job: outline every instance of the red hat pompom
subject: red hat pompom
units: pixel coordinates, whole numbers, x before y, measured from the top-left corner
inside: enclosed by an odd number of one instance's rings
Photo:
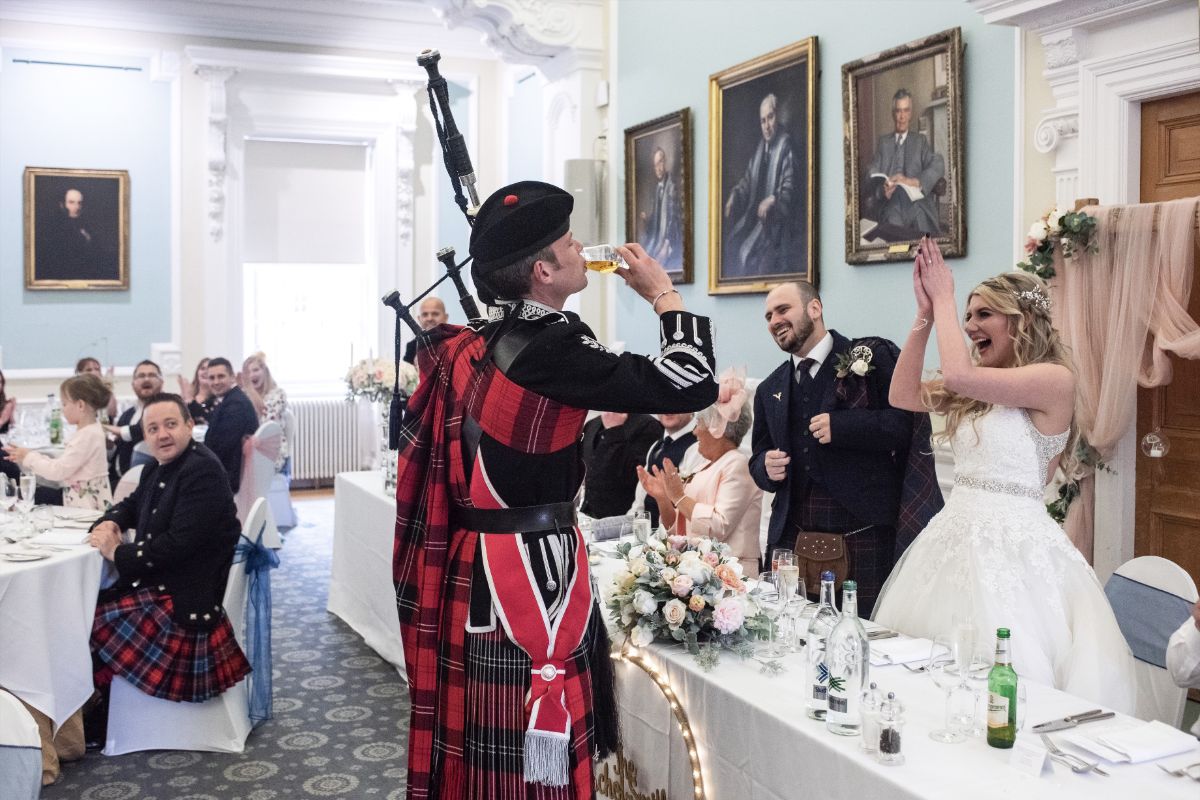
[[[518,199],[517,195],[509,194],[504,197],[503,204],[505,206],[513,206],[517,204],[519,199]]]

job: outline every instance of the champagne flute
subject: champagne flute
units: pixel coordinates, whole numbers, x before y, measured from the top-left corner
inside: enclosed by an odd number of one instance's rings
[[[956,636],[940,635],[934,638],[930,654],[925,670],[937,687],[946,694],[944,727],[930,732],[930,738],[941,743],[959,743],[965,741],[965,735],[954,728],[951,717],[953,693],[962,687],[963,677],[960,668],[961,660]]]
[[[778,659],[786,653],[776,642],[776,634],[777,620],[784,608],[784,599],[777,585],[778,577],[776,572],[764,572],[759,577],[758,593],[755,599],[761,611],[769,619],[768,640],[767,645],[760,650],[759,655],[767,659]]]
[[[36,476],[31,473],[21,473],[19,480],[20,497],[17,503],[17,508],[21,512],[23,522],[28,522],[28,516],[34,505],[34,496],[36,488]]]
[[[789,631],[788,635],[789,649],[793,652],[799,652],[801,647],[800,642],[800,634],[798,621],[802,611],[807,602],[804,583],[799,576],[799,567],[793,564],[780,566],[777,571],[779,588],[783,604],[783,616],[787,620]]]

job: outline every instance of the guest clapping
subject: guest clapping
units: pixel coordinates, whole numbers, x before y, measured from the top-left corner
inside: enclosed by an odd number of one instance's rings
[[[111,505],[112,497],[108,480],[105,431],[97,421],[98,411],[106,407],[112,392],[94,375],[85,373],[68,379],[62,383],[60,392],[64,418],[70,424],[77,426],[75,434],[68,440],[62,456],[55,458],[22,447],[8,446],[9,459],[42,478],[63,483],[62,504],[67,506],[102,510]]]
[[[671,534],[711,537],[728,544],[741,563],[745,574],[754,574],[758,566],[762,493],[750,475],[748,457],[737,449],[751,426],[750,396],[745,389],[744,379],[729,369],[721,376],[719,402],[697,414],[695,432],[700,455],[708,462],[693,474],[683,476],[669,458],[664,461],[662,468],[638,469],[638,477],[647,493],[657,501],[663,525]]]
[[[256,352],[247,358],[243,364],[240,383],[255,406],[258,413],[260,422],[275,421],[283,427],[288,403],[286,393],[274,380],[265,360],[265,355],[261,352]],[[290,454],[289,443],[285,434],[281,439],[280,453],[276,460],[276,472],[284,471]]]
[[[208,373],[209,358],[202,358],[198,364],[191,382],[186,381],[181,375],[178,379],[181,397],[187,405],[188,410],[194,424],[203,424],[207,422],[207,417],[212,405],[212,396]]]
[[[16,407],[16,399],[7,397],[6,392],[6,380],[1,370],[0,372],[0,433],[7,433],[14,419]]]
[[[110,479],[114,488],[121,475],[130,469],[135,446],[144,440],[141,422],[145,401],[152,396],[161,392],[163,387],[163,379],[160,367],[153,361],[143,360],[136,365],[131,383],[136,399],[135,405],[123,412],[117,420],[117,424],[104,426],[107,432],[116,437],[110,472]]]

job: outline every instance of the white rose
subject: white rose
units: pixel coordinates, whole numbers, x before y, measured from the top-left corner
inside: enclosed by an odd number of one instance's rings
[[[644,590],[638,590],[633,597],[633,604],[634,608],[639,614],[646,615],[652,614],[657,608],[657,602],[653,596],[648,592]]]
[[[1050,213],[1047,220],[1047,228],[1050,233],[1058,233],[1061,229],[1061,219],[1065,212],[1060,208],[1056,206]]]
[[[667,548],[666,544],[659,536],[651,534],[646,543],[646,547],[655,552],[664,554]]]
[[[867,372],[869,366],[867,362],[860,358],[853,362],[850,368],[853,373],[859,376],[864,376]]]
[[[676,570],[670,567],[663,568],[659,575],[660,579],[669,586],[678,574]]]
[[[708,553],[713,549],[713,544],[712,540],[708,538],[705,538],[700,541],[699,548],[699,552],[702,556]]]
[[[667,623],[671,627],[677,627],[683,622],[686,617],[687,606],[681,600],[677,599],[672,599],[665,604],[663,608],[663,616]]]
[[[631,588],[637,577],[627,570],[622,570],[613,576],[613,581],[619,591],[624,592]]]
[[[646,559],[640,556],[629,560],[628,565],[628,569],[635,577],[639,577],[645,574],[648,570],[648,565]]]
[[[1031,225],[1028,233],[1028,237],[1036,242],[1041,242],[1046,238],[1048,231],[1046,224],[1042,221],[1038,220]]]
[[[652,643],[654,639],[654,633],[648,626],[638,625],[630,634],[630,639],[633,645],[637,647],[645,647]]]

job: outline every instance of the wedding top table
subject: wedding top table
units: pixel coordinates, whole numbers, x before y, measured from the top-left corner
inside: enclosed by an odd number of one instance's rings
[[[98,550],[80,543],[54,552],[48,557],[37,561],[11,562],[0,557],[0,685],[52,719],[56,727],[82,706],[93,692],[92,665],[89,642],[97,596],[105,570],[105,562]],[[51,534],[82,541],[85,530],[55,530]],[[24,547],[0,542],[0,552],[33,552]]]
[[[663,675],[687,716],[702,766],[706,797],[748,800],[785,800],[798,797],[857,800],[865,797],[914,798],[1088,800],[1142,798],[1196,800],[1198,783],[1166,774],[1153,763],[1102,765],[1111,776],[1077,775],[1057,763],[1048,763],[1037,778],[1010,765],[1012,751],[990,748],[981,736],[959,744],[942,744],[929,739],[929,731],[942,727],[946,698],[929,677],[897,665],[871,667],[869,678],[885,693],[894,691],[906,708],[902,742],[906,764],[886,767],[860,749],[860,736],[838,736],[805,715],[805,671],[801,654],[784,656],[782,674],[765,675],[759,662],[724,651],[716,668],[706,673],[681,646],[655,644],[636,652]],[[625,756],[636,764],[639,793],[664,788],[668,797],[692,797],[692,770],[679,728],[657,684],[641,668],[627,661],[616,664]],[[1027,719],[1018,741],[1041,745],[1040,739],[1028,729],[1033,725],[1097,707],[1095,703],[1026,681]],[[598,587],[610,580],[620,562],[612,558],[592,559]],[[1199,741],[1190,753],[1161,761],[1178,767],[1200,761]],[[1050,735],[1062,749],[1088,756],[1065,742],[1062,732]],[[663,742],[668,735],[672,741],[669,754]]]
[[[327,610],[337,615],[363,637],[364,641],[391,664],[404,676],[404,660],[392,576],[392,559],[396,511],[395,498],[384,495],[382,473],[377,471],[339,473],[335,480],[335,514],[332,565]]]

